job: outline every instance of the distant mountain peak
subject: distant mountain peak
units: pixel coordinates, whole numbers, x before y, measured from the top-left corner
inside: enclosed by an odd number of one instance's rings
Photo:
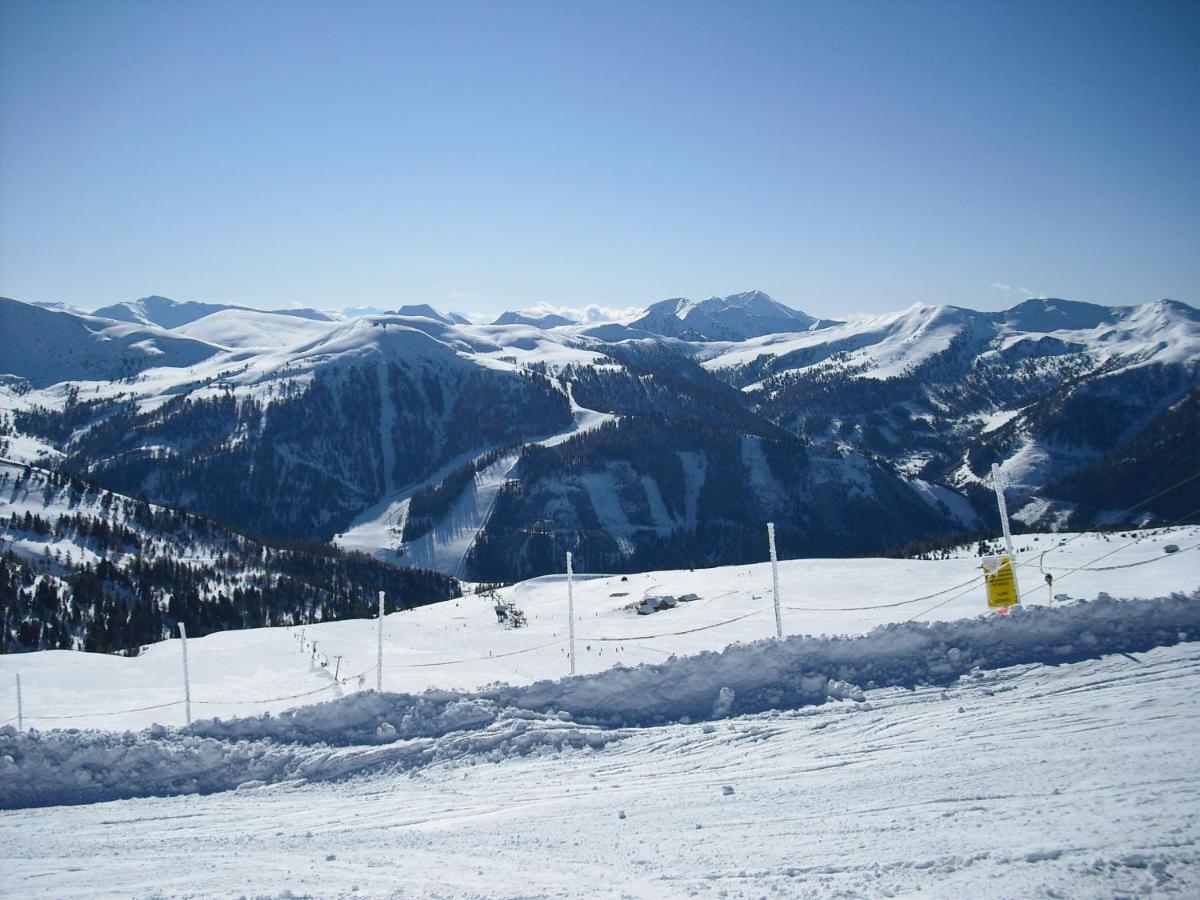
[[[763,291],[755,289],[753,290],[730,295],[724,298],[724,302],[728,305],[733,306],[743,306],[766,303],[780,305],[770,295]]]
[[[545,313],[534,311],[505,311],[491,324],[496,325],[523,325],[546,329],[555,327],[579,324],[576,320],[554,313]]]
[[[396,311],[396,315],[410,317],[419,317],[431,319],[447,324],[457,324],[454,319],[437,311],[431,306],[427,304],[407,304],[402,306]]]
[[[690,340],[713,341],[734,341],[771,334],[807,331],[837,323],[821,320],[780,303],[761,290],[753,290],[722,297],[712,297],[699,301],[682,298],[671,298],[651,305],[641,316],[630,323],[628,327],[656,334]]]

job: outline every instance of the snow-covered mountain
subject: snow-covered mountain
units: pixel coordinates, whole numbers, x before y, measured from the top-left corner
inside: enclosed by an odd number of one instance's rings
[[[552,328],[562,326],[578,325],[577,321],[556,313],[529,313],[518,311],[505,311],[491,324],[498,325],[526,325],[541,328]]]
[[[704,366],[747,394],[767,417],[814,441],[842,443],[885,458],[901,470],[963,490],[979,483],[997,461],[1008,484],[1028,503],[1018,519],[1053,522],[1080,511],[1082,522],[1125,507],[1119,485],[1107,502],[1094,491],[1066,490],[1064,479],[1086,466],[1109,466],[1146,431],[1161,432],[1155,463],[1146,467],[1142,487],[1165,487],[1191,472],[1187,410],[1194,406],[1200,381],[1200,311],[1169,299],[1135,307],[1107,307],[1061,300],[1029,300],[1006,311],[986,313],[949,306],[917,306],[900,313],[871,317],[802,335],[778,335],[708,347],[699,354]]]
[[[698,341],[738,341],[770,334],[803,332],[838,324],[816,318],[781,304],[762,291],[750,291],[721,298],[715,297],[700,301],[677,298],[660,301],[648,307],[644,314],[628,322],[630,328],[658,335]]]
[[[174,329],[218,312],[229,310],[260,312],[275,316],[290,316],[317,321],[332,321],[333,317],[326,313],[313,309],[300,308],[260,311],[238,305],[205,303],[193,301],[179,301],[155,295],[132,301],[127,301],[97,309],[93,315],[104,318],[144,325],[154,325],[167,329]]]
[[[990,525],[993,503],[982,481],[993,461],[1002,464],[1020,522],[1057,524],[1101,521],[1143,499],[1132,486],[1168,488],[1190,472],[1188,430],[1195,427],[1200,314],[1185,304],[1163,301],[1138,307],[1105,307],[1065,301],[1030,301],[998,314],[945,306],[825,323],[752,292],[704,302],[663,301],[632,320],[599,327],[525,322],[467,325],[424,305],[337,321],[221,307],[169,330],[43,309],[9,300],[0,309],[16,338],[0,346],[0,372],[13,376],[0,389],[9,454],[83,474],[116,491],[220,518],[257,535],[338,542],[397,561],[478,579],[504,580],[556,570],[566,548],[585,566],[613,571],[755,560],[762,555],[761,521],[773,518],[787,554],[863,553]],[[1138,509],[1148,522],[1186,514],[1193,485]]]
[[[70,381],[116,381],[150,368],[183,369],[210,358],[219,351],[217,347],[172,333],[155,325],[135,325],[90,315],[84,315],[22,303],[8,298],[0,299],[0,374],[27,380],[33,387],[44,387]]]

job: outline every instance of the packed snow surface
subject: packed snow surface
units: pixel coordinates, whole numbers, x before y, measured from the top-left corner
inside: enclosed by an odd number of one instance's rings
[[[608,576],[578,574],[574,587],[577,671],[583,675],[724,648],[774,635],[770,564]],[[561,677],[569,671],[565,575],[553,575],[513,585],[494,596],[476,595],[387,615],[384,624],[384,690],[414,693],[430,688],[469,691],[497,682],[519,685]],[[193,717],[227,717],[278,711],[374,687],[377,631],[376,620],[344,620],[291,629],[269,628],[214,633],[188,642]],[[888,623],[948,621],[979,615],[987,609],[978,558],[971,548],[957,558],[931,561],[884,559],[801,559],[780,562],[782,621],[785,634],[861,634]],[[47,651],[0,657],[0,723],[17,716],[13,674],[21,671],[26,724],[36,727],[144,728],[156,722],[171,726],[184,721],[180,641],[154,643],[136,658],[68,651]],[[1018,536],[1018,578],[1027,606],[1052,604],[1051,594],[1091,600],[1102,592],[1124,597],[1159,596],[1200,589],[1200,526],[1105,535],[1046,534]],[[649,595],[696,595],[697,599],[648,617],[629,608]],[[495,601],[510,601],[526,614],[527,627],[509,630],[497,621]],[[1047,590],[1042,571],[1055,575],[1055,587]]]
[[[10,811],[0,815],[0,838],[7,862],[3,889],[11,896],[193,896],[348,897],[403,896],[802,897],[911,895],[946,897],[1194,895],[1200,890],[1195,722],[1200,714],[1200,647],[1195,641],[1136,653],[1116,653],[1062,665],[1049,660],[947,673],[930,685],[867,688],[863,699],[830,694],[826,702],[722,718],[723,691],[706,721],[621,729],[578,724],[565,714],[538,716],[510,708],[488,721],[463,708],[441,737],[405,738],[380,725],[371,744],[339,747],[147,733],[106,739],[119,753],[158,746],[172,767],[172,746],[201,773],[232,757],[244,780],[235,791]],[[1020,631],[1053,617],[1066,626],[1070,610],[1031,610],[1023,617],[974,625],[980,635],[1010,625]],[[269,752],[294,759],[294,777],[277,783],[254,777]],[[93,760],[104,759],[104,735],[63,733],[22,740],[98,746]],[[932,646],[921,642],[906,656],[898,644],[895,659],[920,660]],[[1185,601],[1132,604],[1161,614]],[[1099,618],[1117,626],[1113,605],[1101,602]]]
[[[9,727],[0,733],[0,806],[18,806],[84,802],[139,795],[220,791],[251,781],[327,780],[360,771],[419,767],[450,754],[525,754],[541,746],[603,746],[631,730],[673,722],[698,722],[766,711],[796,709],[833,700],[864,701],[865,689],[949,683],[976,670],[1031,662],[1056,663],[1200,639],[1200,594],[1140,601],[1120,601],[1107,597],[1052,609],[1031,607],[1010,614],[930,624],[912,622],[882,627],[857,637],[799,637],[734,645],[723,651],[667,660],[659,665],[615,668],[595,674],[521,686],[495,685],[471,693],[433,690],[414,695],[367,692],[273,716],[199,721],[180,733],[157,726],[137,736],[107,732],[19,732]]]
[[[796,560],[781,564],[786,640],[771,640],[770,565],[580,578],[575,585],[578,677],[566,678],[564,581],[559,575],[386,617],[384,694],[373,692],[375,621],[356,621],[216,634],[189,642],[194,724],[182,728],[179,643],[163,641],[134,658],[59,651],[0,657],[0,680],[22,672],[26,731],[0,727],[0,836],[8,866],[0,892],[16,896],[645,896],[1107,896],[1141,893],[1194,896],[1200,888],[1200,776],[1196,775],[1200,677],[1200,527],[1107,535],[1031,535],[1018,537],[1025,604],[1004,617],[985,613],[972,550],[944,560]],[[494,599],[509,600],[527,614],[527,628],[505,629],[495,619]],[[678,597],[678,605],[641,617],[629,608],[648,595]],[[1067,601],[1049,601],[1041,572],[1055,573]],[[138,732],[71,730],[69,725],[143,728]]]

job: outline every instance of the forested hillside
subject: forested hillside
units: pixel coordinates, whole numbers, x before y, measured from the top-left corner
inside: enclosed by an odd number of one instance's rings
[[[369,556],[321,544],[272,544],[247,537],[209,519],[118,495],[73,476],[0,462],[0,619],[3,623],[2,653],[34,649],[74,648],[106,652],[126,650],[172,635],[180,621],[196,636],[219,630],[291,624],[375,615],[377,590],[387,591],[392,608],[419,606],[459,595],[456,581],[438,573],[390,566]]]

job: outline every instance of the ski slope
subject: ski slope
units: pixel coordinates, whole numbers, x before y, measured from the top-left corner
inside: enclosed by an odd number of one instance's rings
[[[694,724],[677,723],[616,733],[554,720],[541,728],[577,738],[534,743],[518,718],[497,729],[459,732],[426,749],[423,765],[391,767],[377,759],[375,771],[328,781],[248,782],[236,791],[0,812],[6,874],[0,892],[13,897],[187,896],[192,897],[686,897],[1032,897],[1195,896],[1200,890],[1196,724],[1200,712],[1200,642],[1055,666],[1028,664],[971,674],[945,686],[872,689],[863,703],[849,700]],[[313,749],[328,769],[347,751]]]
[[[770,564],[610,576],[577,575],[575,589],[577,673],[588,674],[711,651],[774,636]],[[476,595],[387,615],[384,630],[384,690],[414,693],[430,688],[467,691],[498,682],[517,686],[565,676],[569,669],[565,576],[550,576],[511,586],[492,597]],[[272,628],[217,633],[188,641],[193,718],[231,717],[278,711],[374,688],[377,631],[375,620],[345,620],[292,629]],[[888,623],[950,621],[983,614],[987,608],[973,547],[956,558],[935,561],[879,559],[805,559],[780,562],[784,634],[861,634]],[[180,726],[184,721],[180,642],[173,640],[152,645],[135,658],[66,651],[48,651],[0,657],[0,722],[16,717],[15,674],[21,672],[26,724],[41,728],[64,727],[143,728],[155,723]],[[1041,568],[1056,576],[1054,592],[1091,600],[1102,592],[1118,597],[1155,597],[1200,589],[1200,526],[1109,535],[1030,535],[1018,537],[1018,578],[1028,606],[1051,605]],[[650,596],[688,594],[698,598],[648,616],[627,608]],[[527,628],[507,629],[498,624],[494,600],[511,601],[526,614]],[[1182,549],[1166,554],[1168,544]]]
[[[944,560],[798,560],[781,563],[786,640],[773,642],[769,565],[579,578],[575,586],[579,677],[566,679],[564,579],[555,576],[515,585],[498,594],[527,613],[528,627],[506,631],[482,595],[388,615],[385,621],[384,695],[372,691],[376,622],[363,620],[216,634],[189,642],[194,725],[129,732],[65,729],[180,725],[180,642],[157,643],[135,658],[57,651],[0,657],[0,684],[22,673],[27,731],[0,728],[0,834],[6,864],[0,896],[549,897],[1071,896],[1194,895],[1200,890],[1200,734],[1200,526],[1111,535],[1031,535],[1018,538],[1027,603],[1009,616],[985,615],[971,548]],[[1059,590],[1085,602],[1048,601],[1039,582],[1042,568],[1057,575]],[[679,605],[641,616],[626,606],[669,594]]]
[[[514,474],[521,454],[515,452],[504,456],[477,472],[472,481],[437,526],[416,540],[408,542],[402,540],[411,497],[419,488],[436,484],[453,470],[477,457],[469,454],[457,458],[420,484],[404,488],[360,515],[346,531],[334,537],[332,542],[345,549],[365,552],[392,563],[434,570],[457,577],[462,577],[466,555],[490,517],[497,494]],[[567,384],[566,391],[572,410],[572,425],[561,432],[529,443],[548,447],[557,445],[577,435],[596,429],[617,416],[579,406]]]

